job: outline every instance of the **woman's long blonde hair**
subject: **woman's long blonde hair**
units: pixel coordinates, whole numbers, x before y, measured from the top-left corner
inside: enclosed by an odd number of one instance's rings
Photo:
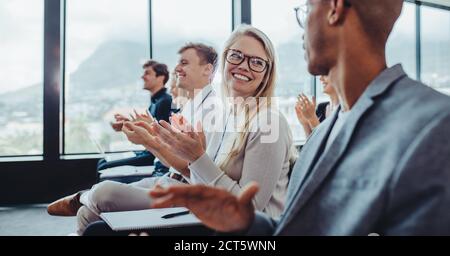
[[[219,164],[220,168],[223,170],[233,157],[237,156],[243,149],[248,136],[251,122],[258,112],[264,107],[269,108],[271,105],[271,99],[273,96],[276,82],[277,66],[277,62],[278,62],[273,44],[265,33],[255,27],[244,24],[237,27],[232,33],[226,42],[223,49],[221,62],[222,82],[222,93],[226,106],[228,102],[227,99],[231,97],[230,88],[225,80],[226,74],[225,65],[226,53],[235,42],[240,38],[244,36],[248,36],[253,38],[260,42],[264,48],[266,54],[268,58],[268,66],[265,72],[264,78],[253,96],[256,100],[256,111],[251,111],[248,105],[244,105],[245,117],[245,123],[239,134],[239,138],[235,138],[231,150],[226,159]],[[260,98],[266,99],[261,102]]]

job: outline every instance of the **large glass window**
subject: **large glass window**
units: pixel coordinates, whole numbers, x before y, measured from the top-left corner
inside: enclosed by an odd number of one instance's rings
[[[450,15],[450,11],[423,6],[421,10],[421,47],[422,57],[421,78],[424,83],[436,89],[437,90],[450,95]]]
[[[0,0],[0,108],[0,125],[2,131],[0,135],[0,156],[25,155],[41,155],[43,151],[43,73],[44,1],[40,0],[33,1],[23,0]]]
[[[201,42],[214,47],[220,55],[225,41],[231,33],[232,19],[231,0],[192,0],[188,1],[184,0],[152,0],[152,30],[153,58],[168,65],[171,71],[175,68],[178,60],[178,51],[182,46],[188,42]],[[217,71],[213,84],[217,89],[221,79],[221,74]]]
[[[278,67],[278,81],[276,89],[276,96],[279,97],[278,103],[282,112],[286,117],[291,126],[295,141],[305,139],[303,130],[296,117],[295,108],[296,96],[301,92],[311,96],[311,77],[307,71],[307,67],[304,58],[304,51],[302,47],[302,31],[297,22],[295,17],[294,8],[300,4],[298,0],[275,1],[267,0],[260,0],[256,1],[252,1],[252,25],[260,29],[267,34],[274,44],[278,55],[279,64]]]
[[[149,0],[135,0],[131,2],[124,0],[79,0],[66,2],[64,72],[64,144],[63,153],[92,153],[101,151],[119,151],[139,148],[129,143],[122,133],[114,132],[110,126],[114,113],[128,114],[134,109],[143,110],[149,106],[150,94],[142,89],[142,64],[150,58],[149,49],[152,44],[153,59],[166,63],[172,70],[177,62],[177,50],[187,42],[202,42],[212,45],[220,52],[231,31],[232,8],[230,0],[152,0],[152,15],[150,16]],[[43,154],[43,84],[44,0],[0,0],[0,124],[3,128],[0,134],[0,156],[39,155]],[[311,97],[311,88],[315,89],[319,102],[328,100],[322,92],[322,85],[316,77],[316,88],[311,87],[312,76],[308,74],[302,46],[302,31],[296,22],[293,8],[299,4],[297,0],[274,1],[268,0],[254,0],[251,7],[252,24],[266,33],[276,46],[279,62],[279,74],[276,94],[279,98],[280,108],[290,123],[296,140],[304,139],[303,131],[296,118],[294,107],[297,95],[302,92]],[[389,39],[387,49],[388,66],[400,62],[411,77],[421,77],[424,83],[450,96],[450,11],[421,5],[421,74],[416,74],[416,4],[406,2],[402,14]],[[221,79],[219,72],[213,84],[218,85]],[[152,21],[152,36],[149,26]]]
[[[65,153],[86,153],[99,152],[98,144],[106,151],[116,151],[132,149],[137,149],[126,138],[122,133],[115,132],[110,126],[114,113],[128,114],[135,108],[141,110],[148,108],[150,101],[150,94],[142,89],[143,84],[140,78],[143,72],[142,65],[149,57],[149,11],[148,0],[135,0],[131,1],[121,0],[77,0],[67,1],[66,12],[65,96]]]
[[[405,3],[403,8],[402,13],[395,26],[391,34],[387,44],[387,57],[388,67],[396,64],[401,63],[405,71],[411,78],[416,79],[416,14],[416,5],[411,3]]]

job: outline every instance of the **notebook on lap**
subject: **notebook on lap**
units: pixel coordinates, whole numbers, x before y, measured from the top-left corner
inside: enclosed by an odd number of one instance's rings
[[[181,207],[176,207],[174,208],[150,209],[134,211],[114,212],[109,212],[101,213],[100,216],[114,231],[139,230],[156,229],[189,226],[202,226],[201,221],[191,213],[189,213],[187,208]]]

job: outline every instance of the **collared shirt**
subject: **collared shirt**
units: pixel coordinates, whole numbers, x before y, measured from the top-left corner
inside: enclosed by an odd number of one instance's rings
[[[212,135],[215,131],[216,119],[221,118],[223,115],[222,102],[217,96],[215,91],[211,85],[207,85],[190,100],[186,103],[181,112],[181,115],[188,120],[190,124],[196,128],[197,122],[201,122],[205,134],[206,140],[206,144],[208,148]],[[198,183],[194,180],[191,180],[185,177],[190,183]],[[171,167],[170,172],[180,173]]]
[[[211,85],[207,85],[190,100],[186,103],[181,112],[181,113],[189,122],[195,129],[199,121],[202,125],[202,127],[205,134],[206,140],[207,145],[209,145],[212,134],[216,132],[223,127],[224,117],[225,117],[224,108],[222,101],[217,95],[215,91]]]
[[[189,100],[182,109],[181,114],[182,115],[188,120],[191,125],[195,126],[197,121],[202,121],[203,113],[202,109],[204,105],[205,102],[211,98],[214,98],[216,95],[211,85],[208,85],[205,87],[199,92],[195,95],[193,99]]]

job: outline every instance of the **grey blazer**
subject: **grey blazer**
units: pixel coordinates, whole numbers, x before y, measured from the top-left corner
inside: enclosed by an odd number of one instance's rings
[[[450,98],[407,77],[401,66],[397,65],[382,72],[369,86],[351,110],[344,125],[327,151],[323,152],[330,131],[336,119],[336,114],[323,122],[312,134],[302,150],[292,173],[288,190],[286,207],[280,219],[271,219],[260,213],[256,215],[254,222],[248,231],[249,235],[365,235],[376,233],[383,235],[450,235]]]

